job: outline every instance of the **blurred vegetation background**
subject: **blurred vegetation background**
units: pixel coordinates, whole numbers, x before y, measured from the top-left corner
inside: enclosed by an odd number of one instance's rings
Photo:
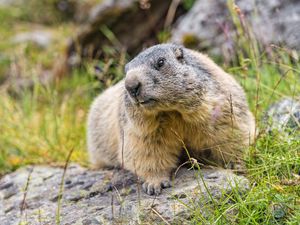
[[[202,0],[164,1],[117,1],[93,0],[76,1],[72,0],[0,0],[0,140],[0,176],[27,164],[38,164],[45,163],[55,165],[62,165],[70,151],[74,149],[71,160],[87,166],[85,131],[86,117],[90,103],[101,91],[123,78],[123,67],[137,52],[150,45],[175,40],[178,35],[174,33],[179,27],[183,17],[194,10],[194,6]],[[258,39],[249,18],[254,17],[239,7],[241,1],[220,1],[222,10],[227,11],[225,19],[230,25],[230,33],[226,22],[219,28],[220,32],[216,38],[216,44],[220,38],[229,41],[234,48],[216,51],[214,46],[209,45],[214,38],[201,39],[196,35],[187,33],[182,36],[180,43],[207,53],[227,71],[235,76],[246,90],[251,109],[255,115],[260,132],[257,141],[247,152],[245,158],[249,171],[248,175],[253,185],[248,195],[241,201],[237,200],[236,209],[240,210],[239,217],[243,224],[297,224],[300,220],[300,185],[287,185],[283,181],[295,179],[300,170],[300,148],[299,131],[294,131],[284,135],[280,132],[267,133],[262,119],[265,112],[273,102],[286,97],[297,98],[300,92],[300,73],[299,50],[279,42],[274,44]],[[228,206],[220,204],[219,211],[226,210]],[[200,215],[196,210],[194,214],[195,222]],[[210,19],[216,21],[218,17]]]

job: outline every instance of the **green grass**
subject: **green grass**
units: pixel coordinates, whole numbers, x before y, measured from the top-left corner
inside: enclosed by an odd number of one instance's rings
[[[296,181],[300,170],[300,140],[294,137],[298,134],[283,135],[279,132],[271,134],[265,133],[261,119],[267,108],[274,102],[286,96],[299,96],[300,90],[300,64],[295,52],[274,46],[269,52],[264,51],[265,48],[255,41],[250,31],[242,26],[240,17],[233,6],[229,4],[235,23],[240,38],[236,40],[237,50],[236,58],[232,64],[222,65],[225,70],[233,74],[245,89],[252,110],[256,116],[257,124],[261,131],[257,141],[245,154],[250,182],[250,189],[248,193],[242,195],[236,190],[217,201],[217,204],[208,204],[204,206],[212,214],[205,218],[197,207],[190,212],[192,223],[199,224],[298,224],[300,220],[300,183],[291,184]],[[56,164],[63,165],[69,152],[73,150],[71,161],[87,165],[85,124],[89,106],[94,97],[105,87],[117,81],[122,76],[122,65],[125,57],[123,53],[114,52],[114,56],[107,61],[100,62],[101,66],[109,65],[106,72],[106,79],[102,85],[95,81],[92,68],[95,62],[86,63],[86,69],[74,71],[72,75],[58,82],[44,86],[36,83],[32,90],[25,90],[13,96],[4,88],[0,88],[0,175],[7,173],[27,164]],[[15,8],[11,15],[5,10],[0,11],[0,19],[8,21],[7,26],[0,26],[1,37],[0,50],[6,53],[6,59],[0,58],[0,72],[5,71],[10,64],[11,56],[21,55],[23,59],[22,64],[27,76],[37,77],[40,64],[47,68],[57,56],[55,52],[62,49],[57,47],[50,52],[46,53],[29,45],[23,46],[13,46],[7,41],[14,33],[30,26],[22,19],[18,27],[14,24],[20,20],[19,11]],[[73,25],[63,24],[67,31],[62,28],[62,36],[67,36]],[[237,215],[230,214],[233,210]],[[6,29],[10,26],[14,29]],[[120,66],[115,66],[117,62]]]
[[[37,74],[39,74],[45,70],[50,70],[57,58],[62,57],[61,53],[65,49],[67,42],[67,37],[72,37],[76,28],[75,24],[69,22],[59,23],[48,25],[37,23],[37,21],[32,21],[33,15],[35,13],[30,12],[31,9],[31,3],[36,2],[40,8],[35,8],[35,12],[42,16],[49,17],[48,13],[54,17],[55,17],[55,12],[53,15],[49,12],[49,8],[44,8],[40,1],[34,0],[30,0],[30,4],[25,4],[17,6],[0,6],[0,22],[1,20],[0,32],[0,85],[4,82],[8,73],[24,78],[30,78]],[[32,43],[25,42],[25,43],[18,44],[14,42],[14,37],[18,34],[34,31],[41,31],[50,33],[51,39],[50,47],[45,49]],[[46,3],[49,5],[53,5],[55,0],[51,0]]]
[[[193,223],[198,224],[291,224],[299,224],[300,212],[300,188],[299,179],[297,175],[300,170],[300,140],[296,140],[292,142],[287,140],[283,140],[281,134],[272,136],[266,135],[258,139],[257,143],[250,150],[246,158],[248,169],[248,177],[250,180],[250,189],[247,193],[241,194],[238,188],[233,188],[232,193],[225,193],[221,198],[214,203],[210,202],[208,204],[204,204],[207,200],[204,199],[200,208],[195,201],[190,204],[197,207],[191,211]],[[212,213],[208,216],[203,216],[200,210]],[[294,184],[288,183],[292,181],[298,181]]]
[[[0,104],[0,117],[2,118],[0,122],[0,129],[2,133],[0,137],[0,172],[7,172],[25,164],[40,163],[63,162],[68,152],[74,147],[74,153],[72,156],[72,160],[84,163],[86,162],[85,145],[85,123],[87,111],[92,99],[95,95],[92,81],[89,81],[89,76],[86,74],[75,74],[72,80],[64,80],[58,85],[53,85],[45,87],[36,84],[33,92],[29,91],[25,91],[20,94],[21,97],[17,99],[6,93],[1,93]]]

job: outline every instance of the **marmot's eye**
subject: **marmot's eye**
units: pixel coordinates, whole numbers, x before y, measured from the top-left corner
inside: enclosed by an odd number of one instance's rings
[[[164,58],[160,58],[157,62],[157,68],[161,68],[164,64],[165,63],[165,59]]]

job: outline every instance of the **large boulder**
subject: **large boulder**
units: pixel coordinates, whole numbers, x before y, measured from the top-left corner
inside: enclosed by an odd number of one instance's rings
[[[0,217],[1,225],[16,224],[51,224],[114,224],[118,223],[123,224],[160,223],[164,220],[181,224],[189,218],[191,208],[196,207],[202,210],[203,217],[208,215],[207,205],[212,201],[216,200],[238,189],[242,193],[248,189],[248,180],[244,177],[238,176],[227,170],[205,169],[200,171],[180,169],[173,183],[173,188],[164,189],[161,195],[154,197],[142,193],[139,180],[132,173],[122,170],[114,170],[92,171],[73,164],[66,171],[65,177],[63,169],[46,166],[32,166],[23,168],[5,176],[0,179]]]
[[[123,49],[130,53],[135,53],[143,48],[148,42],[148,45],[155,43],[157,33],[163,28],[165,20],[171,1],[171,0],[160,1],[160,0],[145,1],[127,0],[105,0],[100,3],[91,9],[88,17],[88,21],[81,27],[80,31],[70,43],[68,48],[67,57],[67,65],[70,67],[76,66],[81,62],[81,58],[96,58],[103,57],[103,49],[108,46],[112,48],[120,51]]]
[[[55,65],[54,74],[59,77],[67,74],[70,69],[82,65],[83,59],[105,59],[113,57],[110,53],[115,51],[119,54],[124,53],[128,53],[134,55],[143,49],[159,42],[158,37],[161,31],[165,28],[169,28],[176,20],[179,16],[186,12],[182,4],[176,0],[174,5],[172,0],[104,0],[90,8],[85,20],[79,15],[76,20],[81,21],[83,24],[79,26],[79,30],[69,42],[66,53],[63,60],[59,58],[59,62]]]
[[[233,24],[232,16],[228,6],[230,1],[225,0],[211,1],[196,0],[191,10],[177,20],[179,21],[173,29],[172,34],[172,41],[178,43],[189,45],[196,48],[208,50],[215,54],[229,54],[234,47],[233,41],[235,38],[237,28]],[[268,1],[260,0],[256,1],[252,0],[236,0],[235,2],[237,7],[233,7],[234,14],[236,14],[237,20],[242,20],[243,25],[248,26],[247,30],[252,30],[258,41],[264,45],[277,44],[283,44],[292,49],[300,50],[300,1],[290,0],[272,0]]]

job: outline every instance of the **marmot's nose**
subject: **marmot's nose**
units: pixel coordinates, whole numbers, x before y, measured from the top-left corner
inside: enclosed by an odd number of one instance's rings
[[[126,79],[125,82],[125,87],[130,95],[134,98],[136,98],[140,93],[141,87],[141,83],[136,79],[132,79],[130,80]]]

